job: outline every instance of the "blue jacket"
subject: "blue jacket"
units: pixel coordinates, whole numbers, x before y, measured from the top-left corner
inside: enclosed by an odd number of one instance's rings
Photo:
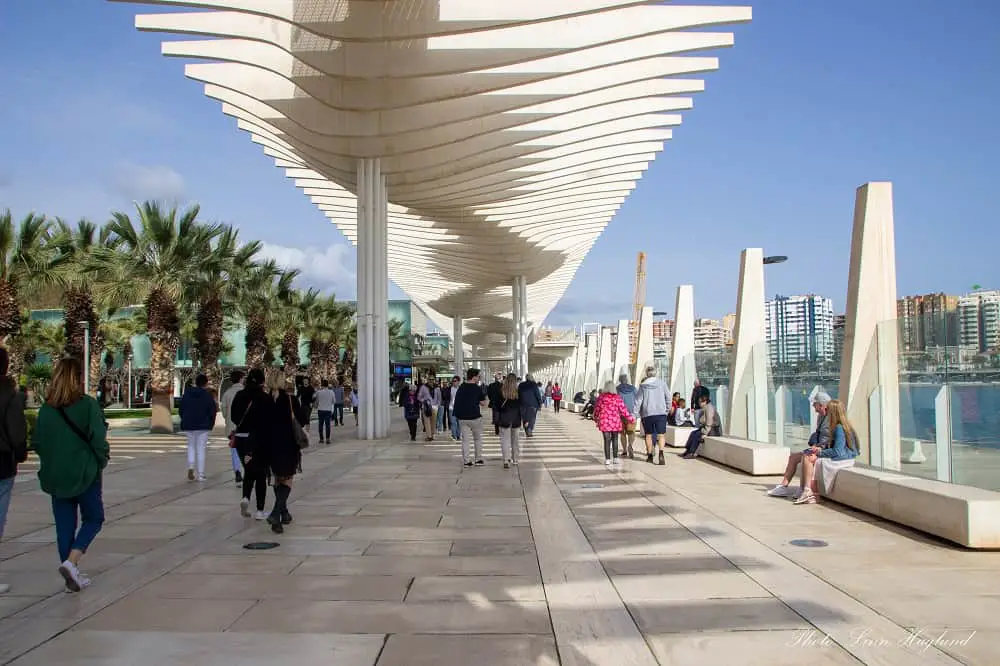
[[[848,446],[847,438],[844,427],[838,424],[833,434],[832,442],[832,446],[824,449],[818,453],[818,457],[830,459],[834,461],[841,461],[855,458],[859,453],[858,444],[854,435],[852,443],[853,448]]]
[[[542,405],[542,397],[540,389],[535,382],[529,381],[524,381],[518,386],[519,402],[522,407],[527,407],[537,409],[541,409]]]
[[[181,431],[211,431],[215,424],[217,407],[214,397],[204,388],[193,386],[186,390],[180,402],[179,411],[181,418]]]
[[[617,391],[618,395],[621,396],[629,412],[634,416],[637,414],[636,404],[637,394],[636,387],[633,385],[628,383],[618,384]]]

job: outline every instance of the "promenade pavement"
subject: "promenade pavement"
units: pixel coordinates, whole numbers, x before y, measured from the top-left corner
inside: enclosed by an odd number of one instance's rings
[[[497,439],[489,435],[486,468],[461,468],[458,446],[444,434],[434,443],[405,441],[403,422],[394,422],[394,437],[384,442],[357,442],[352,429],[336,429],[334,444],[308,451],[289,506],[296,520],[282,536],[273,535],[265,524],[240,517],[224,439],[212,438],[207,483],[187,483],[182,438],[130,436],[112,443],[115,461],[106,476],[107,524],[83,563],[94,584],[80,595],[63,594],[47,498],[38,491],[30,463],[15,488],[6,537],[0,548],[0,578],[15,588],[0,599],[0,663],[21,666],[270,664],[287,658],[299,666],[427,666],[684,665],[999,664],[1000,654],[1000,590],[995,583],[1000,553],[968,552],[836,505],[799,506],[763,495],[774,480],[751,478],[704,461],[684,461],[670,454],[664,467],[628,460],[619,472],[606,469],[595,428],[574,414],[544,412],[518,468],[502,470]],[[279,542],[274,550],[252,552],[242,547],[258,540]],[[801,538],[825,540],[826,548],[799,548],[789,542]]]

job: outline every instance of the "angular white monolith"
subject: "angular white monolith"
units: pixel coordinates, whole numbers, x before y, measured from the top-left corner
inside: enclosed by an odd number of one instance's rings
[[[840,399],[846,403],[849,418],[858,433],[870,433],[870,446],[862,446],[861,458],[866,462],[879,463],[886,469],[900,469],[899,381],[895,259],[892,184],[888,182],[866,183],[857,189],[850,261],[844,348],[840,379]]]
[[[694,382],[697,378],[695,363],[693,285],[682,285],[677,288],[674,329],[670,362],[669,384],[672,391],[680,392],[681,396],[686,398],[692,394],[694,386]],[[691,408],[698,407],[691,404]]]
[[[597,351],[598,335],[594,333],[585,334],[585,356],[584,391],[589,392],[597,387]]]
[[[613,373],[612,344],[611,328],[607,327],[601,327],[600,340],[598,350],[597,373],[597,384],[598,388],[602,388],[606,382],[612,380]]]
[[[616,345],[614,353],[614,363],[615,367],[614,380],[617,381],[621,375],[628,375],[631,361],[630,356],[630,345],[629,338],[630,324],[629,320],[619,320],[618,327]]]
[[[634,373],[634,384],[639,385],[644,378],[646,368],[653,365],[654,361],[653,326],[653,307],[643,307],[637,333],[637,355]]]
[[[729,372],[730,388],[728,411],[728,432],[735,437],[768,441],[768,358],[765,333],[765,307],[763,261],[763,249],[750,247],[742,252],[732,359]]]

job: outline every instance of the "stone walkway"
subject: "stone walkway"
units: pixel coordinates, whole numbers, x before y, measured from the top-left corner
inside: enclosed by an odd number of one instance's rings
[[[828,505],[800,507],[762,495],[773,480],[750,478],[707,463],[669,457],[665,468],[632,460],[617,474],[605,469],[594,425],[570,413],[544,415],[518,469],[502,470],[495,438],[489,437],[488,466],[463,470],[455,443],[359,442],[345,437],[308,454],[290,506],[295,519],[273,551],[244,551],[245,542],[273,539],[265,525],[240,518],[224,443],[213,441],[207,484],[186,484],[182,440],[163,438],[116,443],[119,461],[106,475],[108,522],[84,563],[94,585],[80,595],[62,595],[47,501],[28,474],[16,487],[6,538],[0,549],[0,576],[15,588],[0,600],[0,663],[21,666],[270,664],[290,657],[297,666],[599,665],[984,664],[1000,664],[1000,590],[995,583],[1000,554],[965,552],[855,512]],[[827,540],[826,548],[804,549],[788,544],[797,537]]]

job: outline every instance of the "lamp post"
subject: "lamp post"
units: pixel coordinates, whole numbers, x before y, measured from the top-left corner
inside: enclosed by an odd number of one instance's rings
[[[787,256],[779,255],[775,255],[773,256],[768,256],[763,258],[762,263],[765,265],[770,265],[782,263],[786,262],[789,258]]]
[[[89,395],[90,391],[90,378],[89,374],[90,370],[90,321],[82,321],[78,323],[82,327],[84,334],[84,360],[83,364],[84,384],[85,393]]]

